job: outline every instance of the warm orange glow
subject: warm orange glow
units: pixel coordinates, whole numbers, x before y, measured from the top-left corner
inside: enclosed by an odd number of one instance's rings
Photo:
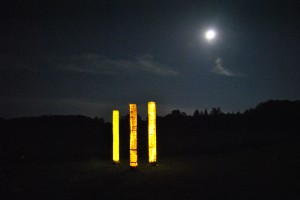
[[[155,164],[157,162],[157,158],[156,139],[156,106],[155,102],[148,102],[148,145],[149,151],[148,149],[149,157],[149,163]]]
[[[119,163],[120,160],[119,155],[119,110],[113,110],[113,116],[112,120],[113,124],[113,162],[115,163]]]
[[[129,104],[130,116],[130,167],[132,168],[136,168],[138,165],[137,146],[137,109],[136,104]]]

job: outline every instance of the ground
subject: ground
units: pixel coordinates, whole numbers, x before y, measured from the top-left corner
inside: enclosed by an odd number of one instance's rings
[[[12,166],[2,173],[1,192],[6,198],[1,199],[109,199],[227,199],[299,199],[300,177],[300,146],[298,141],[289,141],[253,149],[232,152],[189,156],[158,157],[158,163],[156,167],[148,165],[146,160],[139,160],[138,171],[129,171],[128,160],[121,160],[120,165],[113,165],[110,160],[101,160],[95,159],[84,161],[72,162],[68,161],[36,163],[20,163],[16,166]]]

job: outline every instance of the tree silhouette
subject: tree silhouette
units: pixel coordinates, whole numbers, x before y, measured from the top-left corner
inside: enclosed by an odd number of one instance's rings
[[[218,108],[212,108],[211,113],[210,111],[210,115],[215,116],[223,114],[223,113],[220,108],[221,107],[216,107]]]
[[[199,110],[197,108],[194,112],[193,117],[199,117],[200,115]]]

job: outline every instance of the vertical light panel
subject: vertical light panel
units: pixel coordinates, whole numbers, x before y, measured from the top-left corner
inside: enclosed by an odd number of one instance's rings
[[[149,162],[150,164],[154,164],[155,165],[157,161],[157,157],[156,140],[156,106],[155,102],[148,102],[148,144]]]
[[[111,115],[113,115],[112,119],[113,125],[112,129],[113,127],[113,161],[114,163],[118,163],[120,162],[119,153],[119,110],[113,110],[113,114]]]
[[[134,169],[137,168],[138,164],[137,146],[137,109],[136,104],[129,104],[130,118],[130,168]]]

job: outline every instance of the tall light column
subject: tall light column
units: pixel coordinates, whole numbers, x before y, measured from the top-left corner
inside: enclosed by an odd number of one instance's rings
[[[155,102],[148,102],[148,144],[149,162],[151,164],[156,165],[157,160],[157,156],[156,139],[156,106]]]
[[[130,168],[132,169],[136,169],[138,165],[137,145],[137,109],[136,104],[129,104],[130,118]]]
[[[112,116],[113,128],[112,126],[113,132],[113,145],[112,143],[113,149],[113,162],[117,164],[118,163],[120,162],[119,153],[119,110],[113,110]]]

